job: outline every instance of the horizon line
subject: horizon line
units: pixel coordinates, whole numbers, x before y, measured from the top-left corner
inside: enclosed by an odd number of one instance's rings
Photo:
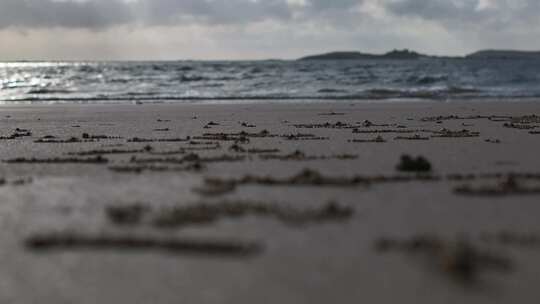
[[[150,58],[144,59],[99,59],[95,58],[61,59],[12,59],[4,60],[0,59],[0,63],[26,63],[49,62],[53,63],[66,62],[199,62],[203,61],[208,62],[224,62],[222,61],[235,62],[264,61],[295,61],[307,57],[324,55],[336,53],[356,53],[366,55],[382,56],[395,51],[409,51],[423,56],[432,57],[439,57],[443,58],[448,57],[457,59],[466,58],[471,55],[481,52],[508,52],[531,53],[540,53],[540,50],[518,49],[502,49],[492,48],[482,49],[461,55],[434,55],[417,51],[407,48],[395,48],[385,52],[379,53],[366,52],[357,50],[345,50],[323,51],[319,53],[293,58],[282,58],[236,59],[195,59],[191,58],[179,59],[154,59]]]

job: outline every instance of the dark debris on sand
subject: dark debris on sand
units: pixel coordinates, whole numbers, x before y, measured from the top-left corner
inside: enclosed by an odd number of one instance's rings
[[[503,125],[505,128],[509,128],[523,130],[529,130],[538,128],[539,126],[532,125],[528,124],[514,123],[506,123]]]
[[[339,121],[334,123],[330,122],[320,123],[314,123],[296,124],[292,125],[296,128],[311,129],[350,129],[357,128],[360,126],[356,124],[346,123]]]
[[[122,139],[122,137],[116,136],[100,135],[96,135],[87,133],[83,133],[81,137],[85,140],[106,140],[111,139],[109,140],[118,139]]]
[[[282,150],[275,148],[264,149],[260,148],[245,148],[238,144],[234,144],[229,147],[229,151],[237,153],[258,154],[269,154],[278,153]]]
[[[105,150],[107,149],[85,151],[71,152],[67,153],[67,155],[78,156],[90,156],[111,154],[133,154],[150,152],[151,151],[151,147],[150,146],[150,151],[148,148],[138,149],[134,149],[130,150],[126,149],[113,149]]]
[[[303,152],[299,150],[297,150],[289,154],[281,155],[269,154],[265,155],[261,155],[258,157],[262,160],[269,160],[292,161],[300,161],[323,160],[328,160],[332,159],[341,160],[348,160],[357,159],[359,155],[344,154],[327,156],[323,156],[307,155]]]
[[[511,120],[513,118],[510,116],[498,116],[492,115],[488,116],[482,115],[474,115],[466,116],[452,115],[448,115],[446,116],[434,116],[421,118],[420,121],[425,122],[435,122],[449,120],[469,120],[486,119],[498,121],[502,120],[507,121],[507,120]]]
[[[192,191],[202,196],[212,197],[215,196],[220,196],[228,194],[234,192],[238,186],[234,183],[230,183],[224,182],[222,183],[214,183],[210,185],[206,184],[202,187],[196,187],[192,189]]]
[[[132,204],[134,205],[122,206],[110,206],[105,209],[108,219],[115,224],[125,226],[130,226],[135,225],[140,223],[142,219],[144,214],[150,211],[150,207],[140,204]]]
[[[33,183],[33,179],[31,178],[23,178],[12,180],[8,180],[4,178],[0,178],[0,186],[22,186],[27,185]]]
[[[190,153],[182,157],[176,157],[154,158],[138,158],[134,156],[130,159],[130,163],[137,164],[167,163],[170,164],[183,164],[192,162],[205,163],[231,162],[245,161],[245,156],[223,154],[223,155],[208,157],[203,157],[199,155],[194,153]]]
[[[328,203],[321,208],[313,209],[298,209],[283,205],[249,201],[236,201],[232,202],[226,201],[221,203],[211,204],[200,203],[189,206],[179,207],[168,210],[163,210],[152,220],[152,224],[158,227],[165,228],[177,228],[190,225],[211,224],[224,217],[231,217],[236,218],[251,215],[261,217],[271,217],[287,224],[296,225],[332,221],[339,221],[347,219],[351,217],[353,213],[353,209],[348,207],[342,206],[334,202]]]
[[[245,122],[241,122],[240,125],[245,128],[256,128],[256,125]]]
[[[110,166],[109,169],[110,170],[117,173],[130,174],[141,174],[144,172],[199,172],[205,169],[205,166],[199,162],[195,162],[186,165],[180,166],[168,166],[146,165],[138,165],[116,166]]]
[[[436,131],[425,129],[402,129],[404,128],[396,129],[366,129],[368,130],[360,129],[357,128],[352,131],[355,134],[386,134],[390,133],[401,134],[424,133],[435,133]]]
[[[476,196],[498,196],[521,195],[540,195],[540,185],[531,187],[523,185],[519,180],[519,178],[513,175],[508,175],[503,181],[498,184],[494,185],[490,185],[477,187],[473,187],[472,185],[465,185],[459,186],[454,189],[454,192],[461,195]]]
[[[540,124],[540,116],[535,114],[531,114],[533,115],[527,115],[515,117],[512,117],[511,121],[514,123],[523,124],[531,124],[535,123],[536,124]]]
[[[416,134],[412,136],[398,136],[393,139],[396,140],[401,140],[420,141],[426,141],[431,139],[428,137],[424,137],[418,134]]]
[[[455,131],[447,129],[443,129],[441,130],[436,132],[430,137],[439,138],[462,138],[479,137],[481,133],[473,131],[472,131],[465,129],[457,131]]]
[[[441,177],[430,175],[432,174],[418,174],[386,176],[382,175],[372,176],[367,176],[357,175],[350,177],[336,177],[326,176],[317,171],[309,169],[305,169],[299,173],[290,177],[280,178],[269,176],[263,176],[247,175],[238,179],[230,178],[205,178],[203,188],[198,188],[198,191],[207,191],[211,193],[216,189],[223,194],[234,191],[238,186],[245,185],[276,186],[303,186],[326,187],[349,187],[368,186],[379,183],[392,183],[418,181],[427,182],[440,181]]]
[[[199,203],[183,206],[161,209],[154,211],[148,205],[136,204],[120,206],[110,206],[106,208],[106,216],[113,224],[121,226],[131,226],[148,223],[158,228],[179,228],[194,225],[210,225],[223,218],[236,218],[248,216],[267,217],[273,218],[290,225],[301,225],[332,221],[340,221],[348,219],[353,215],[353,209],[334,202],[330,202],[319,208],[303,209],[294,208],[289,205],[252,201],[224,201],[216,203]]]
[[[479,249],[469,241],[464,239],[450,240],[440,238],[432,236],[417,236],[410,239],[400,240],[385,238],[380,239],[375,242],[375,249],[380,253],[398,252],[423,257],[436,269],[447,275],[458,280],[463,283],[472,283],[476,281],[481,273],[488,271],[494,271],[506,273],[512,270],[512,263],[510,259],[493,252]]]
[[[408,155],[403,155],[401,158],[400,163],[397,165],[396,169],[400,171],[407,172],[428,172],[432,170],[432,166],[430,162],[425,158],[423,156],[419,156],[415,158],[412,157]]]
[[[325,137],[317,136],[313,134],[308,134],[298,133],[296,134],[290,134],[282,135],[281,137],[286,140],[297,141],[308,141],[310,140],[315,141],[323,140],[327,140],[331,139],[329,137]]]
[[[6,160],[2,161],[5,163],[16,164],[20,164],[24,163],[29,164],[66,164],[70,163],[79,164],[105,164],[109,162],[109,160],[100,155],[95,157],[85,158],[45,158],[41,159],[37,158],[18,158]]]
[[[155,151],[149,151],[148,154],[153,155],[169,155],[186,154],[190,152],[205,151],[212,151],[221,149],[221,145],[218,143],[214,144],[205,146],[201,145],[199,146],[195,146],[179,147],[181,148],[175,150]]]
[[[30,130],[26,129],[16,128],[10,135],[6,136],[0,136],[0,140],[12,140],[25,137],[29,137],[32,136],[32,132]]]
[[[99,140],[95,139],[81,139],[77,137],[71,137],[67,139],[57,139],[56,137],[52,136],[49,135],[41,138],[34,141],[35,143],[48,144],[61,144],[82,143],[89,143],[96,142]]]
[[[52,233],[35,235],[27,238],[24,243],[26,248],[34,252],[66,251],[81,250],[144,250],[163,251],[176,254],[207,255],[209,256],[238,257],[246,257],[255,255],[262,251],[262,247],[259,243],[230,240],[214,240],[192,239],[170,238],[154,238],[128,235],[124,236],[112,235],[99,235],[95,236],[75,233]]]
[[[372,139],[356,139],[348,140],[349,143],[385,143],[387,142],[382,136],[378,136]]]
[[[322,116],[342,116],[347,114],[339,112],[331,111],[329,112],[320,113],[317,115]]]
[[[189,136],[185,138],[143,138],[135,137],[127,140],[128,142],[133,143],[142,143],[161,142],[188,142],[192,139]]]

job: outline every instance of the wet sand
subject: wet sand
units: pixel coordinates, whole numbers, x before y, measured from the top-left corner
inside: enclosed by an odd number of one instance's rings
[[[462,303],[535,303],[540,294],[537,287],[540,270],[540,204],[540,103],[536,102],[363,102],[359,103],[166,105],[6,106],[0,111],[0,203],[0,303]]]

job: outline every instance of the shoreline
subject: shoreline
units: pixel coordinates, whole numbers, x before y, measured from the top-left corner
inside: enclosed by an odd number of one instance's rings
[[[395,104],[399,105],[406,104],[412,105],[419,104],[461,104],[508,103],[540,103],[540,97],[482,97],[466,98],[458,97],[434,99],[430,98],[364,98],[353,97],[349,98],[316,98],[312,97],[306,98],[246,98],[242,97],[240,98],[191,98],[181,99],[159,100],[154,101],[150,100],[102,100],[82,101],[59,99],[55,100],[51,103],[47,103],[41,100],[31,101],[19,101],[13,102],[8,100],[0,101],[0,108],[35,107],[64,107],[107,106],[127,106],[176,105],[180,106],[229,105],[233,106],[242,105],[323,105],[329,106],[334,105],[356,104],[360,105],[365,104],[382,104],[380,105]]]

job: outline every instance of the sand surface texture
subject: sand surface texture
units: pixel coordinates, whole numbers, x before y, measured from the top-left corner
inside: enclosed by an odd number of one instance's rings
[[[3,107],[0,113],[0,178],[0,303],[367,303],[537,303],[540,293],[537,282],[540,272],[540,116],[540,103],[426,103],[382,103],[327,104],[161,105]]]

